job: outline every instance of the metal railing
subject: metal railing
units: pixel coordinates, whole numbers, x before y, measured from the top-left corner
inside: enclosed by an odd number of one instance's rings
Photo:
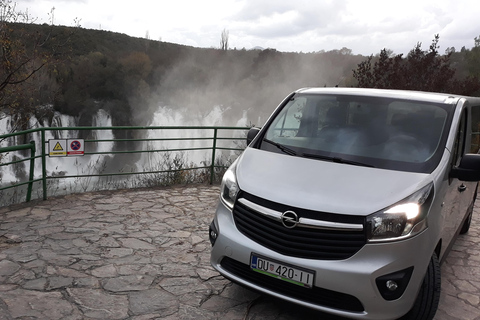
[[[202,170],[209,173],[209,182],[214,183],[215,170],[227,168],[229,166],[218,162],[217,156],[221,150],[239,153],[244,150],[246,133],[249,127],[192,126],[172,126],[168,127],[160,126],[139,127],[121,126],[113,127],[53,127],[33,129],[8,134],[0,135],[0,142],[9,140],[9,146],[0,148],[0,176],[4,167],[14,166],[26,161],[30,161],[27,181],[12,181],[0,183],[0,192],[9,189],[27,185],[26,202],[30,201],[32,196],[32,185],[38,182],[41,186],[41,196],[45,201],[47,198],[47,182],[54,179],[83,178],[95,177],[155,174],[195,170]],[[84,156],[101,155],[107,155],[116,156],[120,154],[125,155],[167,153],[181,153],[202,151],[206,157],[210,157],[210,163],[202,160],[202,165],[196,164],[183,168],[176,168],[165,170],[157,170],[102,172],[69,175],[54,173],[47,174],[47,165],[54,157],[49,156],[47,133],[53,139],[73,139],[82,137],[66,137],[65,132],[77,132],[81,136],[85,136],[84,143]],[[122,139],[115,138],[99,139],[92,132],[98,133],[105,130],[113,131],[119,136],[130,136]],[[30,156],[16,156],[11,161],[5,162],[5,154],[30,149]],[[100,151],[95,147],[103,143],[109,143],[115,147],[107,151]],[[24,141],[33,140],[28,144],[12,144],[12,139],[17,141],[20,139]],[[183,133],[181,136],[168,136],[167,132]],[[148,132],[160,133],[158,137],[148,137]],[[201,136],[184,135],[189,132],[194,134],[202,131]],[[170,147],[158,147],[159,143],[169,144]],[[40,161],[41,165],[35,169],[35,160]],[[124,144],[130,146],[122,148],[119,144]],[[190,146],[180,146],[187,142]],[[39,144],[39,148],[35,148],[35,143]],[[40,175],[34,170],[41,171]],[[233,136],[236,131],[237,137]],[[144,148],[135,149],[139,146]],[[56,168],[56,172],[60,169]]]
[[[28,184],[28,187],[26,196],[26,200],[28,203],[31,199],[31,195],[34,178],[34,167],[35,155],[36,149],[34,140],[29,143],[31,144],[26,144],[8,147],[0,148],[0,154],[5,153],[12,152],[29,149],[30,151],[30,157],[18,160],[11,161],[4,164],[0,163],[0,170],[2,166],[12,165],[18,163],[22,163],[26,161],[30,162],[29,178],[26,182],[14,184],[1,188],[0,190],[8,189]]]

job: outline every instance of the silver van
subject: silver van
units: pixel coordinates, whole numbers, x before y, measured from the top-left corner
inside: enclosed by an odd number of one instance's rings
[[[223,276],[246,287],[314,309],[352,319],[434,319],[440,295],[440,264],[446,257],[458,234],[466,233],[470,226],[480,173],[479,136],[480,126],[480,98],[421,92],[349,88],[307,88],[291,93],[275,110],[262,129],[252,128],[248,134],[248,147],[226,172],[222,180],[220,201],[209,231],[212,246],[211,263]]]

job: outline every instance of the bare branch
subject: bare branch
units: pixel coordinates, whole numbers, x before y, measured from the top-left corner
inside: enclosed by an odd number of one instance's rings
[[[221,34],[220,49],[225,51],[228,50],[229,44],[228,45],[229,39],[229,31],[225,29],[224,29]]]

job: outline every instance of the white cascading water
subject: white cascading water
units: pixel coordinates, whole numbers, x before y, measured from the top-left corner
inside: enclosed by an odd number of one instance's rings
[[[33,116],[30,118],[29,127],[33,129],[45,127],[75,127],[77,122],[75,118],[71,116],[65,115],[55,112],[50,124],[48,119],[41,119],[41,122]],[[63,172],[63,175],[70,170],[66,169],[68,166],[68,161],[63,157],[56,157],[54,158],[46,157],[46,166],[47,174],[51,175],[53,173]],[[70,130],[56,130],[58,131],[45,130],[45,141],[47,142],[51,139],[66,139],[71,137],[75,137],[78,135],[78,131]],[[35,178],[40,178],[42,170],[41,163],[41,159],[36,159],[35,166]],[[36,144],[37,155],[41,148],[41,132],[36,132],[33,137]],[[48,143],[44,146],[46,151],[48,154]],[[28,162],[23,163],[27,166]]]
[[[110,158],[112,155],[94,155],[61,157],[46,157],[46,170],[48,176],[61,176],[91,174],[95,174],[105,159]],[[65,115],[55,112],[50,124],[48,119],[37,119],[32,116],[29,121],[29,127],[33,129],[44,127],[73,127],[77,126],[77,118]],[[73,139],[79,137],[79,130],[45,130],[45,141],[52,139]],[[69,190],[78,189],[75,185],[75,178],[68,178],[66,179],[55,179],[51,181],[58,181],[54,186],[56,195],[68,193]],[[99,110],[93,118],[92,126],[112,127],[111,116],[105,110]],[[3,185],[20,180],[13,170],[13,166],[9,165],[0,168]],[[89,152],[108,152],[112,150],[113,146],[113,142],[99,142],[88,146]],[[113,135],[112,130],[92,130],[90,139],[113,139]],[[0,134],[8,133],[11,129],[9,118],[4,118],[0,120]],[[3,163],[10,162],[15,156],[21,159],[26,158],[18,152],[12,152],[4,154]],[[35,179],[41,178],[42,174],[42,166],[41,157],[35,160]],[[32,137],[36,145],[37,155],[40,154],[41,147],[41,132],[35,132]],[[0,147],[22,144],[17,138],[12,138],[8,140],[0,141]],[[87,191],[95,184],[96,178],[92,176],[87,184],[80,187],[84,190],[75,190],[78,191]],[[29,172],[29,161],[24,161],[22,164],[24,168],[23,172]],[[48,154],[48,142],[44,147]]]
[[[93,119],[92,127],[112,127],[112,119],[110,115],[107,111],[100,109],[97,114]],[[109,130],[93,130],[92,133],[93,139],[104,140],[110,140],[114,139],[113,131]],[[112,150],[114,145],[114,141],[105,141],[97,143],[96,152],[108,152]],[[97,160],[97,158],[93,158],[92,160]]]
[[[90,141],[85,147],[85,152],[106,152],[107,154],[61,157],[46,157],[46,166],[47,176],[67,176],[96,174],[100,172],[111,173],[117,173],[121,170],[126,171],[147,171],[162,170],[161,165],[165,163],[164,153],[142,153],[138,155],[137,160],[128,163],[130,158],[123,158],[126,163],[115,161],[114,155],[108,154],[114,147],[114,141],[102,141],[94,143]],[[193,111],[186,108],[173,108],[160,106],[154,113],[150,122],[145,126],[193,126],[197,127],[208,126],[229,126],[244,127],[247,123],[247,111],[244,111],[241,118],[234,122],[227,122],[229,107],[216,106],[207,112]],[[99,177],[81,178],[71,178],[49,179],[48,196],[88,191],[98,187],[97,182]],[[212,129],[180,129],[152,130],[139,131],[135,138],[157,139],[180,138],[212,138],[214,133]],[[212,139],[202,140],[145,141],[136,143],[134,150],[166,150],[186,148],[212,148]],[[30,128],[53,127],[77,127],[77,118],[55,112],[50,124],[47,119],[37,119],[33,116],[30,120]],[[182,159],[186,165],[201,166],[211,164],[212,150],[197,150],[181,153]],[[51,139],[70,139],[79,138],[80,131],[71,130],[45,130],[45,137],[47,142]],[[112,127],[112,120],[110,114],[100,109],[92,119],[91,127]],[[19,178],[12,169],[12,166],[0,167],[0,184],[4,185],[11,182],[18,182]],[[112,130],[92,130],[86,140],[113,140],[114,136]],[[219,130],[218,137],[244,139],[245,131],[231,130]],[[0,134],[8,133],[11,129],[9,118],[2,118],[0,122]],[[238,151],[216,151],[216,159],[221,155],[226,158],[238,156]],[[41,178],[42,172],[41,158],[35,160],[35,179]],[[36,142],[37,156],[41,152],[41,135],[38,131],[32,138]],[[17,152],[4,154],[3,163],[11,161],[15,155],[20,158],[26,158]],[[0,141],[0,147],[23,143],[14,139]],[[216,146],[235,147],[230,140],[225,141],[218,140]],[[29,173],[29,161],[21,163],[24,167],[24,172]],[[180,153],[171,151],[170,160]],[[48,143],[44,147],[48,154]],[[38,190],[36,197],[41,197]]]
[[[12,166],[4,166],[0,168],[0,181],[5,182],[14,181],[16,180],[14,171]],[[11,129],[11,123],[9,117],[0,118],[0,134],[4,134],[8,133]],[[2,163],[9,162],[13,160],[14,152],[10,152],[8,153],[4,153],[0,155],[1,157],[0,159]],[[0,139],[0,148],[11,146],[14,142],[6,140]]]
[[[196,112],[183,108],[174,108],[160,106],[154,114],[148,126],[229,126],[224,123],[225,119],[224,114],[230,109],[220,106],[216,106],[207,113]],[[213,137],[214,133],[212,129],[167,129],[165,130],[148,130],[146,133],[146,139],[190,138],[198,138]],[[143,142],[141,149],[146,150],[162,150],[184,148],[205,148],[212,147],[212,139],[207,140],[153,141]],[[211,159],[212,150],[198,150],[188,152],[184,155],[186,162],[199,166],[205,162],[209,163]],[[149,170],[156,167],[156,164],[162,160],[154,153],[143,153],[137,162],[136,165],[138,171]],[[225,130],[218,134],[221,137],[241,137],[242,132]],[[245,126],[246,121],[246,112],[244,112],[242,118],[238,120],[234,126]],[[172,157],[179,153],[172,152]]]

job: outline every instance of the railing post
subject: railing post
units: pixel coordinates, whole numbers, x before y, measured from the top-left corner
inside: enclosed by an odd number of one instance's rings
[[[214,131],[213,143],[212,152],[211,170],[210,175],[210,184],[213,184],[214,177],[215,161],[216,146],[217,134],[218,128],[215,128]]]
[[[43,200],[47,200],[47,184],[46,163],[45,138],[45,128],[41,128],[41,146],[42,154],[41,152],[42,164],[42,175],[43,193]]]
[[[26,202],[28,202],[31,200],[31,196],[33,184],[34,174],[35,164],[34,166],[36,152],[35,141],[30,141],[30,146],[31,144],[30,151],[30,164],[29,181],[27,191]]]

